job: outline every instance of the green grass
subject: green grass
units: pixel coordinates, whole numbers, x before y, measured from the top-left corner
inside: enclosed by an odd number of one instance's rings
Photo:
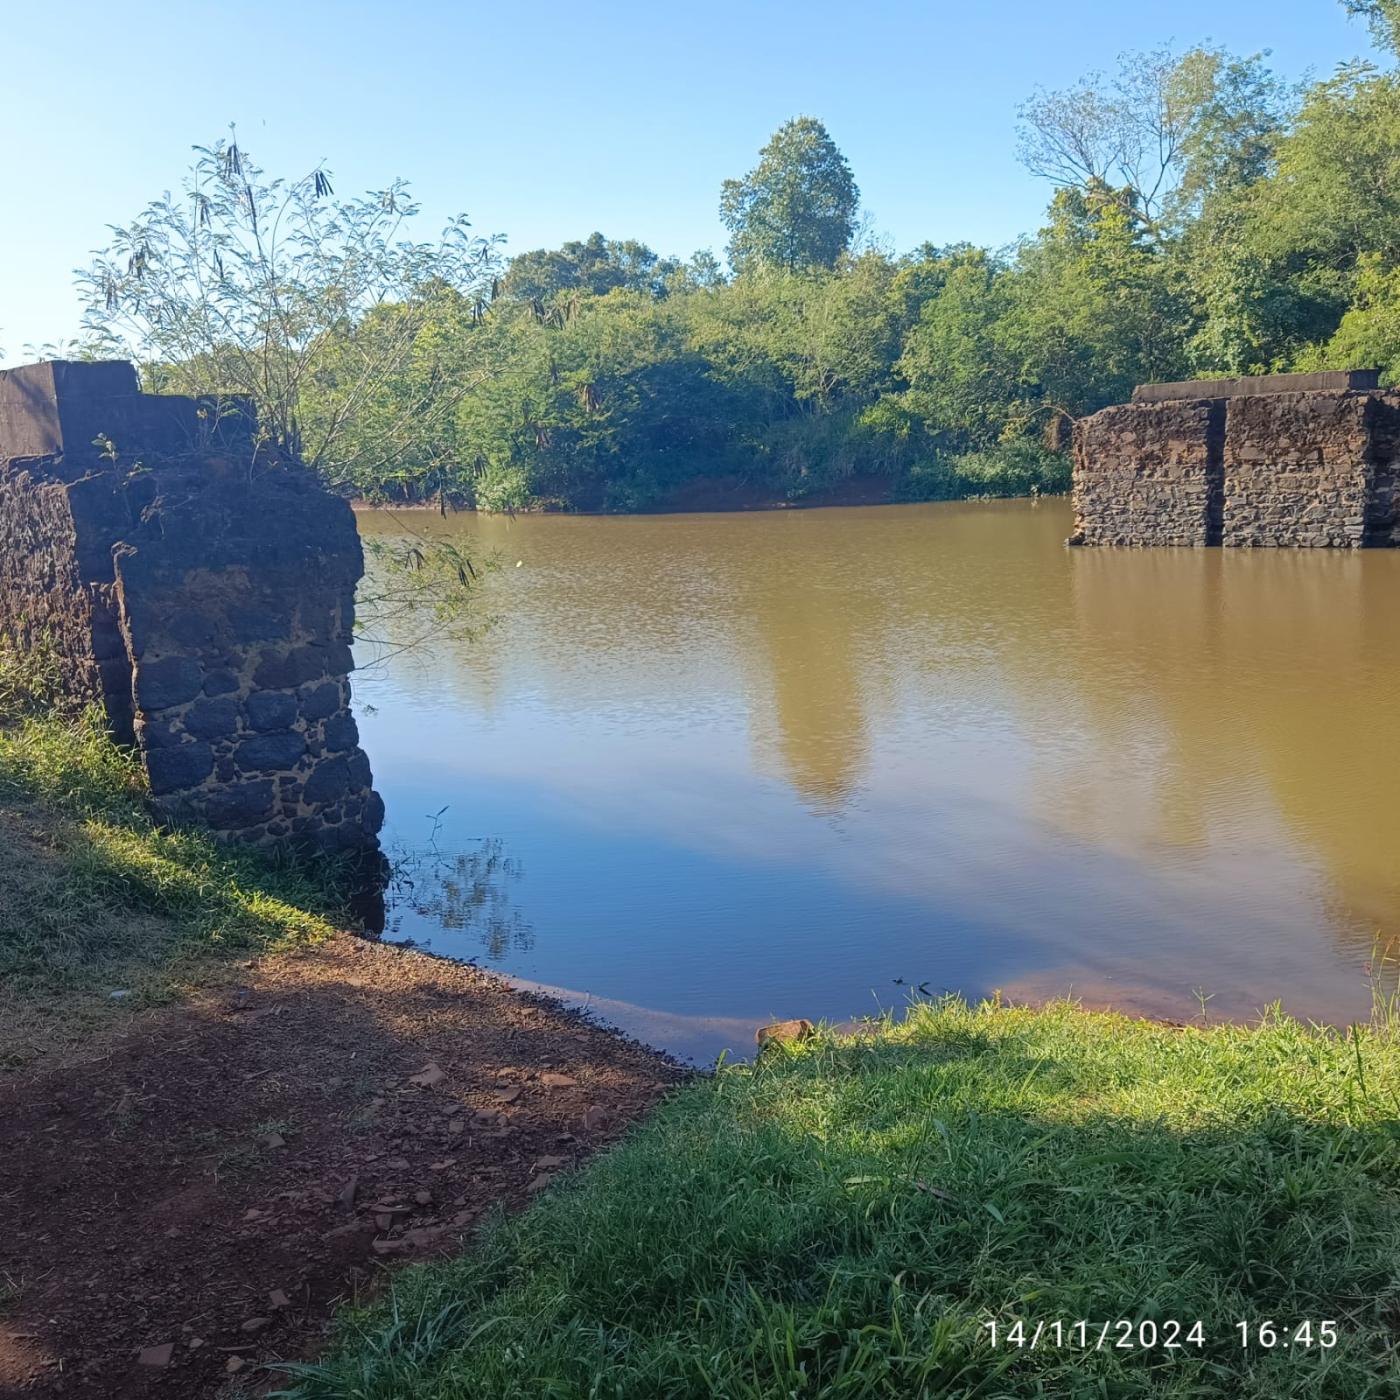
[[[229,849],[198,832],[160,829],[149,810],[141,771],[131,755],[108,740],[94,712],[70,712],[54,704],[50,677],[41,664],[22,664],[0,648],[0,892],[0,1069],[12,1068],[81,1041],[93,1030],[144,1006],[185,994],[241,957],[327,936],[336,900],[335,871],[269,863],[258,855]]]
[[[1256,1027],[1172,1028],[1058,1004],[1037,1010],[943,1002],[858,1039],[821,1039],[685,1089],[625,1141],[517,1218],[495,1222],[469,1256],[404,1272],[386,1302],[347,1315],[329,1360],[294,1372],[287,1394],[303,1400],[481,1400],[485,1397],[691,1397],[1139,1396],[1362,1397],[1400,1394],[1396,1349],[1400,1289],[1400,1043],[1383,1027],[1331,1033],[1272,1016]],[[1202,1322],[1204,1345],[1134,1350],[1070,1346],[992,1347],[986,1325],[1059,1321]],[[1271,1321],[1279,1328],[1336,1321],[1336,1347],[1242,1351],[1235,1323]]]

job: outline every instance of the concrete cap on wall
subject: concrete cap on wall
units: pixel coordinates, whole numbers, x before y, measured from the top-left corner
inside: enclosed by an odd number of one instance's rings
[[[1336,393],[1373,391],[1379,387],[1379,369],[1361,369],[1345,371],[1328,371],[1146,384],[1134,388],[1132,403],[1149,403],[1182,400],[1209,399],[1305,392]]]
[[[240,448],[250,445],[254,416],[251,401],[234,398],[220,399],[217,414],[206,411],[202,402],[184,396],[142,394],[136,369],[129,361],[78,361],[52,360],[0,371],[0,463],[16,458],[64,456],[71,460],[97,463],[103,454],[98,439],[110,439],[113,449],[127,455],[146,452],[177,455],[216,436],[223,444]]]

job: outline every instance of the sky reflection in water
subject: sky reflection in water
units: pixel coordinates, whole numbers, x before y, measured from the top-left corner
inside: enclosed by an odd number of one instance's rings
[[[849,1018],[904,1003],[911,987],[1019,997],[1060,994],[1183,1018],[1197,1013],[1200,987],[1215,1015],[1246,1016],[1276,998],[1301,1015],[1345,1021],[1370,1006],[1364,967],[1377,935],[1393,934],[1400,883],[1400,820],[1387,790],[1399,756],[1400,554],[1067,550],[1061,501],[649,518],[411,518],[415,528],[464,532],[509,565],[488,584],[497,627],[469,646],[438,644],[395,656],[356,679],[363,735],[390,813],[386,835],[413,875],[394,907],[390,932],[581,997],[645,1037],[704,1060],[771,1016]],[[361,516],[362,530],[392,533],[392,519]]]

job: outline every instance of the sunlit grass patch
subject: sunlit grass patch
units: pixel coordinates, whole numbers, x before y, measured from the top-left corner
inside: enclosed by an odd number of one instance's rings
[[[21,1064],[56,1046],[72,1042],[114,1015],[185,992],[227,960],[329,936],[336,899],[333,871],[315,871],[225,847],[200,832],[162,829],[149,813],[139,764],[107,737],[96,713],[40,716],[0,711],[0,838],[8,858],[0,863],[0,1066]]]
[[[331,1359],[296,1375],[291,1392],[308,1400],[520,1396],[1066,1396],[1087,1395],[1355,1396],[1393,1394],[1400,1273],[1400,1045],[1387,1029],[1325,1032],[1273,1016],[1254,1027],[1175,1028],[1059,1005],[1033,1010],[943,1002],[856,1039],[819,1038],[684,1090],[614,1150],[518,1218],[496,1222],[467,1257],[402,1274],[389,1302],[348,1316]],[[1016,1322],[1072,1322],[1201,1323],[1202,1342],[1178,1348],[992,1347],[988,1322],[1005,1331]],[[1271,1320],[1278,1326],[1336,1321],[1335,1348],[1243,1350],[1235,1323]]]

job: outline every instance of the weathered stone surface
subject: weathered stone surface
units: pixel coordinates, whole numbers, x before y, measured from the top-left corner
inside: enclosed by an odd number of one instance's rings
[[[205,820],[212,826],[219,829],[245,828],[267,820],[272,816],[275,808],[275,796],[271,779],[228,783],[209,795],[204,804],[203,813]]]
[[[312,721],[325,719],[335,714],[344,704],[340,687],[336,682],[326,682],[303,689],[300,694],[301,712],[305,718]]]
[[[252,729],[263,732],[290,726],[296,719],[298,712],[296,696],[283,691],[255,691],[248,695],[245,704],[248,722]]]
[[[368,790],[371,785],[370,767],[368,758],[363,750],[355,749],[346,760],[350,776],[352,788],[358,791]]]
[[[173,720],[162,717],[143,715],[141,723],[141,744],[143,748],[150,749],[174,747],[184,742],[184,728],[177,719]]]
[[[1374,472],[1367,512],[1365,544],[1375,547],[1400,547],[1400,393],[1393,390],[1371,396],[1371,456]]]
[[[1341,375],[1269,376],[1257,381],[1216,381],[1194,386],[1228,391],[1230,397],[1184,400],[1166,394],[1183,386],[1143,386],[1132,404],[1110,407],[1076,424],[1074,482],[1075,528],[1069,543],[1092,545],[1197,545],[1325,547],[1391,546],[1400,544],[1400,394],[1353,387],[1375,383],[1374,371]]]
[[[1208,400],[1115,406],[1078,422],[1075,427],[1074,543],[1113,545],[1136,544],[1201,546],[1218,541],[1221,462],[1219,428],[1224,413],[1220,405]]]
[[[84,362],[54,360],[0,371],[0,456],[11,458],[44,455],[61,456],[80,471],[105,463],[112,449],[123,455],[176,456],[202,454],[251,453],[252,407],[247,400],[227,398],[212,406],[183,396],[141,394],[135,368],[124,361]]]
[[[137,683],[137,700],[144,710],[157,711],[188,702],[201,692],[203,680],[203,670],[196,658],[177,655],[162,658],[149,663],[140,670]]]
[[[45,638],[60,652],[74,694],[104,704],[117,736],[138,743],[157,806],[183,820],[203,821],[228,838],[258,843],[291,837],[299,842],[374,851],[382,810],[349,708],[352,659],[345,637],[363,561],[352,512],[297,464],[255,455],[245,404],[229,416],[203,414],[193,400],[141,395],[131,366],[53,363],[0,373],[0,629],[25,647]],[[93,447],[99,434],[112,446]]]
[[[169,747],[149,748],[143,753],[152,794],[158,797],[171,792],[196,787],[209,777],[213,768],[213,755],[209,744],[196,742]]]
[[[242,772],[280,771],[294,769],[305,755],[306,745],[304,737],[293,730],[282,730],[243,739],[234,750],[234,762]]]
[[[307,779],[303,791],[303,801],[312,805],[328,805],[342,800],[351,789],[351,777],[349,763],[344,757],[324,759],[315,767]]]
[[[240,690],[241,682],[236,674],[228,670],[215,670],[206,675],[203,685],[203,692],[209,696],[225,695]]]
[[[359,743],[359,732],[354,716],[345,710],[328,719],[324,726],[324,740],[326,751],[330,753],[340,753],[355,749]]]
[[[1369,459],[1370,400],[1368,395],[1307,393],[1238,398],[1229,404],[1224,445],[1224,501],[1222,543],[1235,546],[1359,547],[1363,543],[1368,503],[1375,471]]]
[[[236,731],[239,720],[239,707],[236,699],[226,696],[215,699],[202,699],[193,704],[185,714],[183,720],[185,730],[199,738],[213,740],[230,735]]]
[[[284,650],[270,648],[263,651],[253,677],[254,685],[265,688],[297,687],[305,682],[319,679],[327,674],[324,662],[324,653],[318,648],[305,646]]]

